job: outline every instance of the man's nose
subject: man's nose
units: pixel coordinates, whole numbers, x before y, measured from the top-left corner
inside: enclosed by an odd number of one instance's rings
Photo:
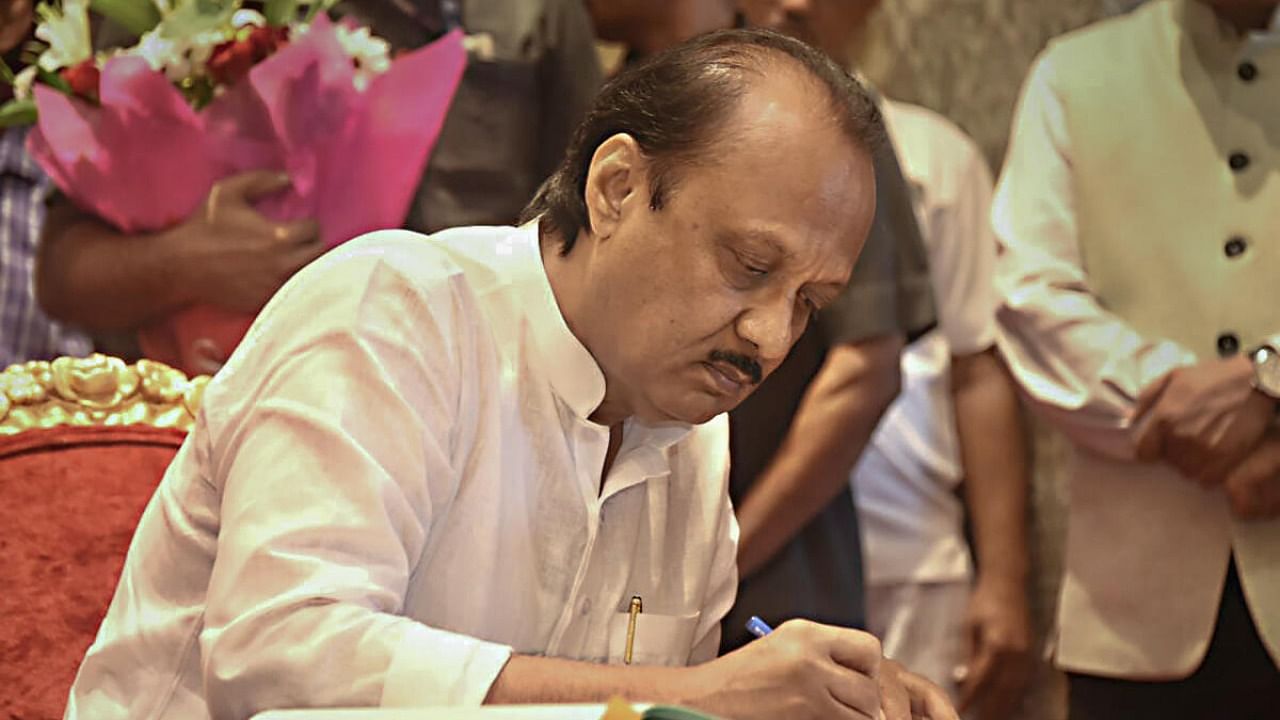
[[[740,316],[737,325],[737,330],[740,337],[755,346],[760,364],[767,367],[775,366],[783,360],[791,347],[795,331],[795,314],[793,301],[784,295],[745,310]]]

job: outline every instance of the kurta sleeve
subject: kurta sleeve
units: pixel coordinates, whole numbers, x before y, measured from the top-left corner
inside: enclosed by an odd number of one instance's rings
[[[213,717],[246,717],[272,707],[480,704],[510,655],[511,648],[427,626],[402,615],[407,584],[441,511],[449,505],[458,485],[452,458],[454,431],[472,420],[459,377],[476,344],[469,297],[445,276],[426,286],[409,279],[375,255],[361,255],[357,239],[341,257],[331,255],[301,272],[269,303],[242,346],[208,391],[205,418],[210,430],[210,482],[221,489],[220,524],[203,628],[198,637],[207,701]]]
[[[999,345],[1019,383],[1045,417],[1079,445],[1116,459],[1133,459],[1137,442],[1130,417],[1135,399],[1147,385],[1177,367],[1196,363],[1193,352],[1168,339],[1146,337],[1102,306],[1092,292],[1082,262],[1073,202],[1070,140],[1066,131],[1063,107],[1053,85],[1051,56],[1036,63],[1020,101],[1008,156],[993,204],[993,226],[1000,247],[997,265]]]

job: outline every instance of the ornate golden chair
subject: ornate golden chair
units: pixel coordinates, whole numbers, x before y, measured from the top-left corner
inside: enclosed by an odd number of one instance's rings
[[[208,377],[189,378],[164,364],[143,360],[131,366],[116,358],[97,355],[14,365],[0,373],[0,559],[0,705],[16,718],[60,718],[79,662],[92,641],[111,598],[135,525],[164,471],[193,424]]]

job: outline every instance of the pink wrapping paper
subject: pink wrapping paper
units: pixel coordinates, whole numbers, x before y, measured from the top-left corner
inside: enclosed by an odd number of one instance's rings
[[[247,77],[197,113],[178,90],[141,58],[120,56],[107,61],[103,69],[98,107],[40,85],[33,88],[40,119],[28,142],[29,151],[71,200],[126,233],[157,231],[180,223],[200,206],[216,179],[254,169],[284,170],[293,187],[258,203],[261,212],[275,220],[317,219],[327,248],[369,231],[401,226],[462,74],[467,57],[457,30],[425,48],[399,56],[387,72],[374,76],[365,92],[355,90],[353,64],[338,44],[332,23],[320,16],[307,33],[253,68]],[[145,355],[192,373],[207,372],[210,364],[225,361],[254,318],[212,306],[192,306],[139,333]]]

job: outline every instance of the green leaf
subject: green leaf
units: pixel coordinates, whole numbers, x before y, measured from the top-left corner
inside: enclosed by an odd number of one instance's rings
[[[140,36],[153,29],[161,20],[160,14],[154,3],[149,0],[90,0],[91,9],[136,36]]]
[[[0,107],[0,128],[5,128],[22,125],[30,125],[35,123],[37,119],[37,110],[34,100],[30,99],[11,101]]]
[[[58,72],[49,72],[42,68],[37,71],[37,76],[41,82],[69,95],[73,94],[71,87],[63,77]]]
[[[13,85],[15,81],[15,75],[13,71],[5,61],[0,57],[0,80],[10,85]]]
[[[263,7],[263,15],[270,26],[281,26],[286,25],[297,16],[298,0],[266,0]]]
[[[304,20],[305,24],[310,24],[320,12],[327,12],[337,4],[340,0],[309,0],[310,6]]]

